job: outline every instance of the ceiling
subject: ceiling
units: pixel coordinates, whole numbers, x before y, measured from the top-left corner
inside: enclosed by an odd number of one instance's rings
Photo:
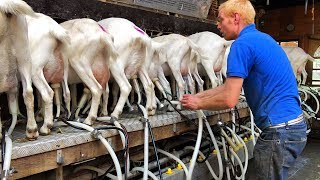
[[[308,7],[311,7],[313,2],[314,1],[314,3],[318,3],[319,1],[320,0],[269,0],[269,4],[267,6],[267,0],[251,0],[252,4],[258,9],[260,8],[267,9],[276,9],[288,7],[294,6],[298,6],[305,5],[307,1],[308,4]]]

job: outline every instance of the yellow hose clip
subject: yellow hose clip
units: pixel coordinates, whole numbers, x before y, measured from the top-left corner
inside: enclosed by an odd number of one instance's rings
[[[166,174],[173,174],[173,172],[171,168],[168,168],[166,172]]]
[[[252,140],[253,139],[253,135],[250,135],[249,139]]]
[[[217,154],[217,151],[214,149],[212,153],[215,155]]]

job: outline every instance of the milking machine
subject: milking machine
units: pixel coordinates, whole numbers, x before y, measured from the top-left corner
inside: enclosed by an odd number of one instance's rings
[[[107,126],[102,126],[94,128],[90,126],[79,122],[67,120],[68,115],[65,115],[64,113],[65,118],[61,116],[57,119],[62,121],[68,125],[77,129],[84,130],[86,130],[92,133],[93,136],[101,141],[108,151],[112,159],[113,160],[117,175],[117,179],[122,179],[122,175],[121,168],[119,161],[114,151],[108,142],[102,135],[100,131],[101,130],[111,129],[115,129],[119,131],[124,137],[125,135],[124,139],[126,140],[124,149],[126,154],[128,154],[128,139],[127,134],[120,125],[120,129],[119,127]],[[128,161],[126,157],[125,159],[125,179],[127,179],[127,171],[128,169],[126,165]],[[108,171],[106,171],[103,175],[103,177],[108,175]],[[73,115],[70,116],[73,117]]]

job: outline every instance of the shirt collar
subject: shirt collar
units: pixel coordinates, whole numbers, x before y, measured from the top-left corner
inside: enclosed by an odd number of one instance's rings
[[[241,32],[240,31],[239,37],[243,35],[244,34],[248,33],[249,32],[256,31],[257,30],[254,23],[253,23],[251,24],[250,24],[244,27]]]

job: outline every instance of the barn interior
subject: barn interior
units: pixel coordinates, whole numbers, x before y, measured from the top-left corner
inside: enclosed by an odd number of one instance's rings
[[[20,112],[17,124],[11,135],[5,135],[6,129],[10,125],[11,115],[8,104],[9,99],[4,92],[0,97],[1,116],[3,128],[1,168],[5,166],[5,153],[9,155],[9,169],[3,170],[1,174],[4,179],[146,179],[229,179],[225,167],[231,167],[231,179],[257,179],[255,168],[253,164],[253,154],[255,143],[259,136],[260,131],[251,124],[254,119],[246,101],[242,99],[238,103],[235,108],[217,111],[193,111],[185,109],[170,111],[159,106],[153,116],[148,116],[143,106],[147,104],[146,93],[140,81],[139,85],[142,92],[141,106],[138,102],[140,98],[133,92],[129,97],[133,107],[127,104],[119,118],[99,116],[91,127],[79,125],[88,115],[91,99],[87,100],[87,104],[82,108],[78,119],[74,117],[74,111],[69,119],[61,96],[61,112],[59,117],[55,117],[53,127],[48,135],[41,135],[34,139],[26,138],[27,110],[24,103],[22,83],[19,88],[19,104]],[[306,147],[289,171],[287,179],[293,180],[308,179],[319,179],[320,158],[317,153],[320,146],[320,116],[319,112],[320,82],[320,0],[251,0],[256,12],[255,22],[256,28],[260,31],[270,35],[281,47],[299,47],[312,57],[313,61],[306,60],[304,68],[307,74],[305,81],[297,80],[302,107],[308,127],[308,138]],[[97,22],[103,19],[114,17],[124,18],[132,22],[151,38],[173,34],[177,34],[187,37],[196,33],[208,31],[222,36],[217,27],[218,7],[226,0],[162,0],[39,0],[23,0],[36,12],[43,13],[59,23],[79,18],[88,18]],[[225,146],[221,137],[223,132],[229,137],[239,136],[241,140],[239,147],[244,147],[233,151],[228,149],[236,148],[230,144],[236,144],[238,140],[233,140],[227,147],[228,154],[223,154]],[[86,85],[78,84],[74,87],[77,94],[76,102],[80,102]],[[35,116],[37,116],[40,96],[36,96],[36,88],[33,84]],[[158,89],[155,93],[161,102],[165,102],[164,96]],[[10,150],[5,149],[6,139],[11,137]],[[176,95],[171,100],[174,104],[180,100]],[[209,80],[204,83],[205,89],[210,89]],[[53,114],[60,110],[53,104]],[[166,75],[167,80],[171,83],[174,79]],[[228,160],[228,156],[234,156],[237,160]],[[110,95],[109,104],[116,100]],[[112,82],[110,86],[110,94],[114,91]],[[43,122],[37,122],[39,131]],[[109,114],[114,109],[108,106]],[[82,131],[73,127],[82,126]],[[215,136],[218,142],[214,142]],[[245,127],[241,130],[240,125]]]

